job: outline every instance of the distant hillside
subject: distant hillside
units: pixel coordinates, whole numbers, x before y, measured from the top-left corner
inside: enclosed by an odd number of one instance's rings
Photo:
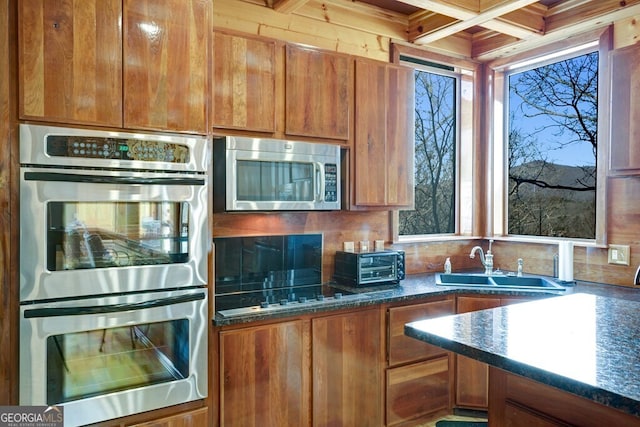
[[[591,166],[582,167],[561,165],[539,161],[533,161],[510,169],[510,178],[514,176],[523,179],[529,179],[544,182],[550,185],[560,185],[560,186],[581,188],[588,187],[595,187],[596,183],[595,174],[595,167]],[[573,191],[561,189],[544,189],[544,191],[549,192],[562,199],[567,199],[575,201],[584,201],[593,200],[595,194],[590,191]],[[526,198],[543,189],[530,183],[522,183],[519,189],[520,197]],[[511,190],[514,183],[510,180],[509,185]]]

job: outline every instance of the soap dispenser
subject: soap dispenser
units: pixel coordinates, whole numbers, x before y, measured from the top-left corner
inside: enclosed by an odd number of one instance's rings
[[[444,273],[447,274],[451,274],[452,270],[451,262],[449,257],[447,257],[445,262],[444,265]]]

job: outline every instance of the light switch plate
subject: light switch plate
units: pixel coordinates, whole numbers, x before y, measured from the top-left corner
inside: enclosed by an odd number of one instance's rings
[[[611,244],[613,245],[609,245],[608,254],[608,264],[627,265],[628,267],[630,260],[630,246],[626,245],[615,245]]]

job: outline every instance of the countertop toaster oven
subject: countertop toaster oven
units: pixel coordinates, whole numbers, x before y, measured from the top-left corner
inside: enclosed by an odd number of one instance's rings
[[[337,251],[335,257],[335,265],[334,280],[339,284],[357,287],[362,287],[389,284],[396,284],[405,278],[405,251],[389,250],[382,251],[360,252],[353,252]]]

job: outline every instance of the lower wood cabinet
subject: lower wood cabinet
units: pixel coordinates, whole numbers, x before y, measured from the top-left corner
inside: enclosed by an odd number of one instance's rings
[[[130,427],[200,427],[208,425],[208,409],[205,407],[194,410],[185,412],[148,422],[133,425]]]
[[[489,417],[492,425],[508,427],[524,426],[531,427],[547,427],[570,426],[592,427],[611,426],[640,426],[640,418],[631,415],[578,396],[493,367],[489,369],[490,381],[490,394]]]
[[[339,426],[378,427],[384,424],[384,320],[382,308],[378,307],[318,316],[309,315],[299,319],[287,320],[277,323],[227,329],[219,331],[219,391],[220,397],[219,414],[220,426],[264,427],[301,426]]]
[[[308,321],[294,320],[280,323],[230,330],[220,332],[220,426],[260,427],[309,426],[309,355],[307,350],[309,346]]]
[[[455,402],[457,407],[482,410],[487,410],[488,406],[488,365],[461,355],[456,355],[456,393]],[[465,296],[459,296],[457,299],[457,313],[462,313],[479,310],[493,308],[526,301],[528,298],[500,298]]]
[[[448,412],[451,406],[451,383],[450,378],[452,357],[445,354],[444,356],[408,365],[387,369],[386,416],[386,425],[390,426],[442,412]]]
[[[321,317],[312,319],[312,365],[313,369],[312,418],[314,426],[342,426],[377,427],[384,425],[383,402],[384,335],[383,330],[384,321],[380,307],[343,314]]]
[[[445,297],[417,304],[388,308],[388,368],[386,372],[386,425],[391,426],[410,423],[422,418],[432,417],[436,414],[450,412],[452,403],[453,367],[453,355],[439,347],[433,346],[404,335],[404,325],[409,322],[456,313],[454,299]]]
[[[486,410],[488,406],[488,365],[466,357],[461,355],[456,355],[456,382],[455,403],[457,407],[473,409]],[[500,298],[486,298],[466,296],[457,297],[457,313],[462,313],[498,307],[502,304]]]

